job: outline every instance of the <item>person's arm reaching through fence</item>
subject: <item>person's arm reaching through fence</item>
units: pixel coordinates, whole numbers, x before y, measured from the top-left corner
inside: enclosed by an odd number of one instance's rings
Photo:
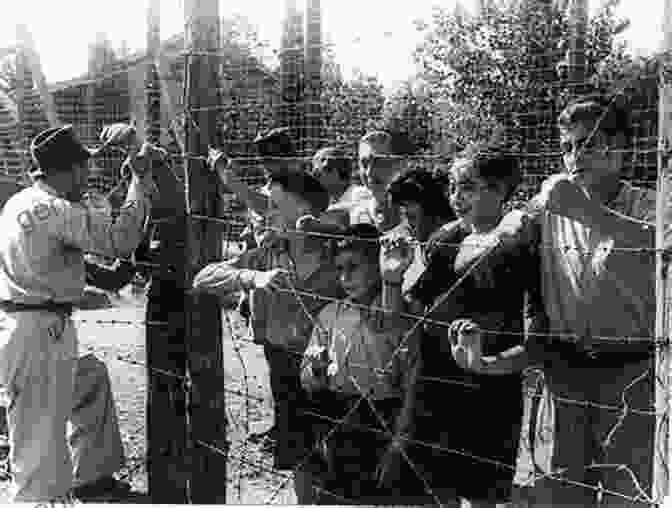
[[[203,268],[195,275],[192,285],[192,292],[212,294],[224,299],[234,292],[258,289],[266,289],[271,290],[277,287],[278,282],[285,277],[286,271],[281,269],[262,270],[257,268],[263,266],[263,258],[266,253],[265,249],[259,248],[244,253],[233,260],[210,264]]]
[[[132,173],[131,181],[125,201],[116,217],[102,211],[90,209],[80,204],[55,197],[51,202],[54,218],[53,225],[54,231],[66,245],[86,251],[117,258],[128,257],[140,243],[143,237],[147,220],[150,212],[153,183],[151,172],[151,164],[153,160],[164,155],[160,149],[147,143],[140,145],[133,127],[123,124],[117,124],[105,129],[101,136],[104,146],[126,142],[130,148],[130,154],[125,163]]]

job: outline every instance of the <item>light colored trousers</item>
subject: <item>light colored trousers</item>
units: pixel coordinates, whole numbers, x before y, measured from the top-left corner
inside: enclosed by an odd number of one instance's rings
[[[41,312],[0,313],[0,384],[7,408],[10,449],[10,462],[13,475],[13,500],[19,502],[43,502],[64,497],[74,485],[86,483],[118,471],[124,460],[123,450],[108,373],[104,364],[91,355],[78,357],[76,331],[71,320],[58,314]]]

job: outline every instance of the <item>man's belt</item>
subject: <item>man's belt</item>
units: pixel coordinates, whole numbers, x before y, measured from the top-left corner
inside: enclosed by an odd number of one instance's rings
[[[64,302],[46,301],[38,303],[25,303],[9,301],[4,301],[0,300],[0,310],[8,313],[21,312],[31,312],[40,311],[71,315],[73,311],[73,304],[69,302]]]

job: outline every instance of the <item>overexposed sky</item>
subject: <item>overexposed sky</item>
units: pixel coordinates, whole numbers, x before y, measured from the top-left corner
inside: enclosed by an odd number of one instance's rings
[[[117,48],[124,40],[132,50],[145,47],[146,0],[2,0],[6,5],[0,18],[0,48],[13,44],[15,37],[15,24],[20,21],[27,22],[35,40],[48,82],[66,80],[83,74],[87,67],[87,47],[95,38],[97,32],[106,31]],[[370,73],[377,73],[383,82],[388,86],[412,73],[411,51],[419,39],[412,23],[417,18],[429,19],[433,5],[454,6],[456,0],[413,0],[409,2],[397,2],[393,0],[322,0],[324,28],[335,45],[337,59],[347,71],[358,67]],[[661,22],[664,0],[622,0],[618,13],[631,18],[632,26],[625,35],[634,50],[646,53],[658,49],[662,36]],[[246,16],[259,27],[260,35],[274,47],[279,45],[284,0],[220,0],[220,13],[225,16],[229,13],[237,12]],[[162,37],[166,38],[181,31],[184,23],[183,0],[161,0]],[[471,9],[474,0],[461,0],[464,6]],[[590,0],[591,9],[597,7],[601,0]]]

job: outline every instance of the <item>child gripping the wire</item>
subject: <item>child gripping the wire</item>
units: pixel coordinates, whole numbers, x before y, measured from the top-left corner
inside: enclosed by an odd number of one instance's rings
[[[516,159],[495,146],[477,146],[462,154],[450,168],[450,201],[458,220],[443,226],[428,248],[428,267],[411,291],[409,297],[423,304],[428,320],[423,338],[423,360],[430,367],[423,372],[423,407],[429,414],[418,423],[420,439],[438,445],[439,450],[429,449],[425,454],[428,480],[432,486],[447,489],[446,495],[469,501],[472,506],[493,506],[510,501],[516,464],[523,411],[522,372],[530,364],[527,337],[531,333],[543,333],[546,325],[541,298],[538,243],[531,231],[529,242],[522,242],[514,249],[502,249],[493,232],[503,217],[503,208],[520,182],[520,173]],[[439,418],[447,406],[456,410],[449,419]],[[483,263],[488,263],[488,271],[478,270]]]
[[[419,368],[417,336],[401,312],[404,308],[400,293],[401,278],[412,259],[411,250],[407,244],[389,241],[379,246],[380,236],[374,225],[358,224],[348,228],[342,239],[336,242],[335,263],[346,298],[329,304],[320,312],[302,363],[302,383],[317,402],[324,420],[316,431],[316,448],[321,459],[321,502],[333,504],[399,500],[403,483],[400,476],[406,470],[405,449],[412,433],[415,379]]]

